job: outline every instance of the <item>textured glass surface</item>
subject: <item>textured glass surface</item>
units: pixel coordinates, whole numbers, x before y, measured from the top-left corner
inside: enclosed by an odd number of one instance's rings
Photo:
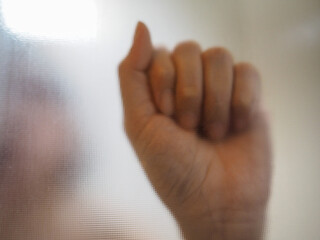
[[[137,0],[58,1],[52,0],[31,1],[1,0],[0,19],[0,239],[182,239],[178,226],[169,211],[160,200],[145,175],[124,133],[121,100],[117,72],[118,65],[130,48],[136,23],[142,19],[148,26],[155,44],[172,50],[177,43],[191,39],[198,41],[203,49],[213,46],[224,46],[231,51],[236,61],[251,61],[260,69],[262,77],[264,101],[272,126],[272,138],[274,149],[272,194],[268,210],[268,221],[265,239],[320,240],[320,160],[319,144],[320,140],[320,93],[320,0],[294,0],[276,1],[234,0],[230,1],[214,0],[165,0],[159,1]]]

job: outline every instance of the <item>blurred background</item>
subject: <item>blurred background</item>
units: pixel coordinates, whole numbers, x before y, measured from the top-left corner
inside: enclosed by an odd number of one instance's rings
[[[320,107],[320,0],[268,0],[263,1],[249,0],[166,0],[158,1],[136,0],[63,0],[1,0],[0,61],[0,99],[4,95],[10,67],[19,70],[19,66],[7,63],[17,61],[23,52],[24,59],[23,70],[36,72],[48,72],[52,75],[59,75],[58,81],[72,104],[73,113],[81,130],[80,134],[83,139],[86,154],[84,178],[79,184],[79,193],[97,202],[102,215],[122,217],[149,239],[181,239],[178,228],[171,215],[159,200],[145,176],[124,134],[122,123],[122,109],[117,74],[117,66],[129,49],[137,21],[144,21],[150,29],[154,44],[172,49],[178,42],[191,39],[198,41],[204,49],[213,46],[222,46],[228,48],[233,54],[235,61],[249,61],[258,67],[263,78],[264,102],[271,121],[274,152],[274,171],[271,201],[269,205],[268,224],[266,231],[266,240],[301,239],[316,240],[320,239]]]

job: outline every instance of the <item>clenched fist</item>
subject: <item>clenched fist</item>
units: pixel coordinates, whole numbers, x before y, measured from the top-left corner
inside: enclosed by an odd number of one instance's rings
[[[260,94],[260,82],[259,73],[252,65],[245,63],[234,64],[232,57],[228,51],[222,48],[212,48],[202,52],[198,44],[191,42],[185,42],[178,45],[172,53],[164,49],[153,49],[147,26],[140,22],[137,27],[133,45],[128,55],[120,64],[119,72],[125,117],[125,129],[147,175],[158,194],[177,220],[186,239],[243,240],[259,239],[262,237],[266,207],[269,194],[271,167],[271,154],[266,120],[259,104]]]

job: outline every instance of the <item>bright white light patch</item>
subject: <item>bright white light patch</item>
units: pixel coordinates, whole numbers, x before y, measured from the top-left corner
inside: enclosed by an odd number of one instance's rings
[[[2,0],[2,11],[5,25],[14,33],[30,38],[41,38],[59,40],[78,40],[76,39],[86,40],[95,39],[97,32],[97,10],[94,0]]]

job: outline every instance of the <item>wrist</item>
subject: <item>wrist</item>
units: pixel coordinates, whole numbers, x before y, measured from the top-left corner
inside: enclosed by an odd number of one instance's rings
[[[265,222],[265,209],[260,211],[232,211],[226,212],[222,214],[216,214],[216,217],[209,216],[200,218],[197,217],[189,218],[185,216],[183,217],[177,218],[179,225],[183,235],[186,240],[195,240],[193,239],[202,240],[213,240],[259,240],[263,239],[263,234]]]

